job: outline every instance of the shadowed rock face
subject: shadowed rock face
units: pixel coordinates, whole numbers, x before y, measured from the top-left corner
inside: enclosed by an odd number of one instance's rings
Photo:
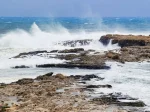
[[[111,41],[109,40],[112,40],[112,44],[117,44],[117,42],[120,47],[135,46],[145,46],[150,45],[150,36],[146,36],[138,35],[140,36],[128,35],[113,35],[109,34],[109,35],[102,36],[100,39],[100,43],[101,42],[105,45],[109,45],[107,44]]]

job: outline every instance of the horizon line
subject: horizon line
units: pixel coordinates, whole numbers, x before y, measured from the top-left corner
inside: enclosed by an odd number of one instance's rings
[[[0,18],[12,18],[12,17],[16,18],[14,17],[19,18],[150,18],[150,16],[110,16],[96,17],[92,17],[88,16],[90,17],[86,17],[72,16],[56,16],[58,17],[50,16],[0,16]]]

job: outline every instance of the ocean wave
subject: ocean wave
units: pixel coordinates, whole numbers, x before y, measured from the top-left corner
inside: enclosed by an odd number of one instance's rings
[[[81,30],[78,32],[69,32],[69,30],[62,26],[63,25],[57,24],[57,25],[53,27],[48,29],[47,31],[43,31],[38,27],[36,23],[35,24],[34,22],[29,31],[26,31],[21,29],[17,29],[6,33],[2,35],[1,34],[0,41],[0,48],[52,48],[56,47],[57,48],[59,46],[55,46],[55,43],[68,40],[74,40],[91,39],[96,40],[98,41],[102,35],[111,34],[124,34],[145,35],[149,35],[149,33],[136,32],[134,33],[127,31],[122,28],[120,28],[120,31],[116,30],[111,31],[107,32],[108,31],[102,31],[86,32],[85,30]],[[97,45],[97,48],[104,47],[101,45]],[[94,48],[96,48],[95,46]]]

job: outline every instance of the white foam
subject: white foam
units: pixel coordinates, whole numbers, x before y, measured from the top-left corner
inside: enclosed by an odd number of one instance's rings
[[[0,48],[47,48],[52,49],[56,48],[58,49],[62,49],[62,46],[59,46],[55,44],[55,43],[67,40],[72,40],[89,39],[93,39],[98,41],[102,35],[105,35],[110,33],[113,34],[133,34],[138,35],[140,34],[145,35],[149,35],[148,31],[146,34],[145,32],[133,33],[129,32],[123,28],[116,28],[116,30],[109,31],[103,31],[87,32],[83,30],[82,30],[78,32],[72,32],[72,33],[67,30],[67,29],[62,26],[58,24],[55,26],[51,28],[47,29],[47,31],[43,31],[34,23],[31,27],[30,31],[28,32],[21,29],[17,29],[15,30],[2,35],[1,34],[0,41]],[[99,47],[99,48],[103,47],[104,48],[102,45],[98,45],[99,43],[98,44],[94,42],[95,43],[90,46],[97,44]],[[97,45],[96,47],[92,47],[93,49],[98,48]],[[114,47],[113,45],[112,47]]]
[[[102,81],[95,81],[95,80],[87,82],[90,84],[94,84],[98,85],[103,84],[101,85],[108,84],[112,85],[112,89],[103,88],[101,89],[96,89],[96,93],[98,93],[102,92],[106,94],[106,93],[119,92],[123,93],[124,95],[128,95],[135,98],[139,98],[139,100],[141,100],[149,106],[150,102],[150,88],[149,90],[150,82],[150,69],[149,67],[150,63],[145,62],[141,63],[133,62],[135,63],[130,63],[122,64],[113,62],[109,62],[108,65],[111,65],[111,69],[107,71],[101,71],[98,75],[98,76],[106,78]]]
[[[31,57],[26,58],[22,58],[14,59],[16,58],[6,59],[1,59],[0,61],[1,61],[0,65],[0,69],[4,69],[13,67],[17,66],[26,65],[24,66],[34,67],[39,64],[51,64],[64,63],[65,60],[63,60],[52,58],[48,59],[50,58],[47,58],[43,57],[45,58],[37,56],[33,56]]]

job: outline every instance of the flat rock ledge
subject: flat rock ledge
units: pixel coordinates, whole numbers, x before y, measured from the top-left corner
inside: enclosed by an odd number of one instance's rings
[[[113,44],[117,44],[122,47],[133,46],[149,46],[150,44],[150,36],[136,35],[138,36],[134,35],[125,35],[111,34],[107,34],[109,35],[105,35],[100,38],[100,43],[101,41],[104,45],[108,45],[110,41],[111,40],[112,40],[111,43]]]

